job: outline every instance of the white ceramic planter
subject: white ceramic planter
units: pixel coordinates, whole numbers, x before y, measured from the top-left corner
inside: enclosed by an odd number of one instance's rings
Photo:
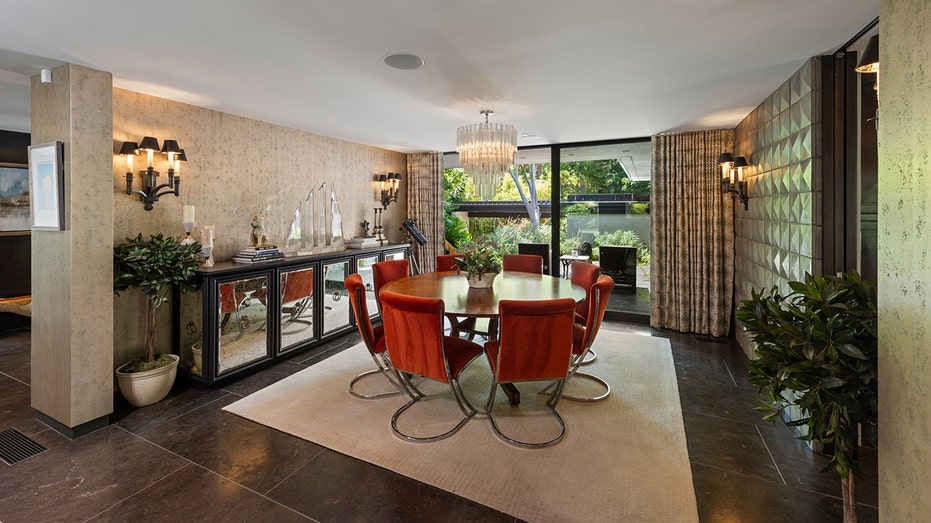
[[[143,407],[159,402],[168,394],[175,380],[179,359],[178,355],[168,354],[174,359],[173,363],[160,368],[148,371],[132,373],[126,373],[121,371],[125,364],[116,370],[120,391],[127,401],[134,407]]]
[[[197,373],[203,373],[202,351],[201,342],[196,342],[198,343],[193,344],[191,348],[194,365]]]
[[[471,288],[488,288],[492,287],[494,280],[498,273],[484,273],[480,275],[467,276],[468,283]]]

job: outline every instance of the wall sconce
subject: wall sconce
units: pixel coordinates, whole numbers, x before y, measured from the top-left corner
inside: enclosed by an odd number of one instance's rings
[[[126,182],[126,192],[129,196],[134,193],[139,194],[145,210],[149,211],[153,209],[153,205],[162,196],[169,194],[179,195],[180,183],[180,161],[186,161],[186,156],[176,140],[165,140],[160,149],[156,138],[147,136],[138,145],[134,142],[123,142],[119,154],[126,156],[127,163]],[[142,189],[133,189],[133,163],[134,157],[144,150],[147,154],[147,169],[138,171],[142,181]],[[153,161],[155,152],[166,153],[168,159],[167,184],[158,184],[159,171],[154,170]]]
[[[400,173],[389,173],[386,175],[384,174],[378,175],[377,180],[380,184],[381,194],[381,203],[383,208],[387,208],[390,203],[397,201],[398,197],[400,178]]]
[[[874,89],[877,97],[877,108],[875,117],[870,120],[874,120],[877,130],[879,123],[879,110],[878,106],[879,100],[879,73],[880,69],[879,60],[879,36],[877,33],[870,38],[855,67],[855,72],[863,74],[876,73],[876,81],[874,85]]]
[[[721,189],[722,193],[726,194],[730,193],[733,198],[739,199],[743,204],[745,210],[748,210],[748,200],[747,183],[743,178],[743,171],[748,165],[745,158],[741,156],[734,158],[731,153],[722,153],[719,158],[718,164],[722,167]]]

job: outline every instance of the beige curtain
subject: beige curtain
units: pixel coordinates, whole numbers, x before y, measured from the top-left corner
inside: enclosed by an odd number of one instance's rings
[[[732,130],[707,131],[657,135],[652,138],[651,261],[651,323],[653,327],[718,336],[728,335],[733,304],[734,256],[735,250],[733,204],[731,197],[720,192],[721,171],[716,162],[721,153],[733,151],[734,135]]]
[[[435,271],[435,255],[444,253],[445,229],[443,206],[443,156],[439,152],[410,154],[407,156],[409,184],[408,205],[408,216],[415,219],[418,226],[428,240],[427,244],[420,246],[414,243],[413,252],[422,273]]]

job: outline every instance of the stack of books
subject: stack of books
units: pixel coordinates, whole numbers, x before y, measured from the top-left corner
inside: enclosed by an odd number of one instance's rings
[[[360,249],[374,247],[378,247],[378,242],[376,236],[355,236],[345,244],[347,249]]]
[[[252,246],[241,249],[238,253],[231,258],[234,263],[243,263],[248,264],[284,258],[284,254],[280,252],[276,245],[267,244],[262,246]]]

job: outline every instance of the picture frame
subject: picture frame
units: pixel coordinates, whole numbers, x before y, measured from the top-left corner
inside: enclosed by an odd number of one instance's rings
[[[27,164],[0,162],[0,236],[30,235],[30,224],[29,177]]]
[[[63,160],[63,142],[57,141],[28,147],[29,175],[29,191],[31,214],[31,229],[36,230],[65,230],[64,215]]]

